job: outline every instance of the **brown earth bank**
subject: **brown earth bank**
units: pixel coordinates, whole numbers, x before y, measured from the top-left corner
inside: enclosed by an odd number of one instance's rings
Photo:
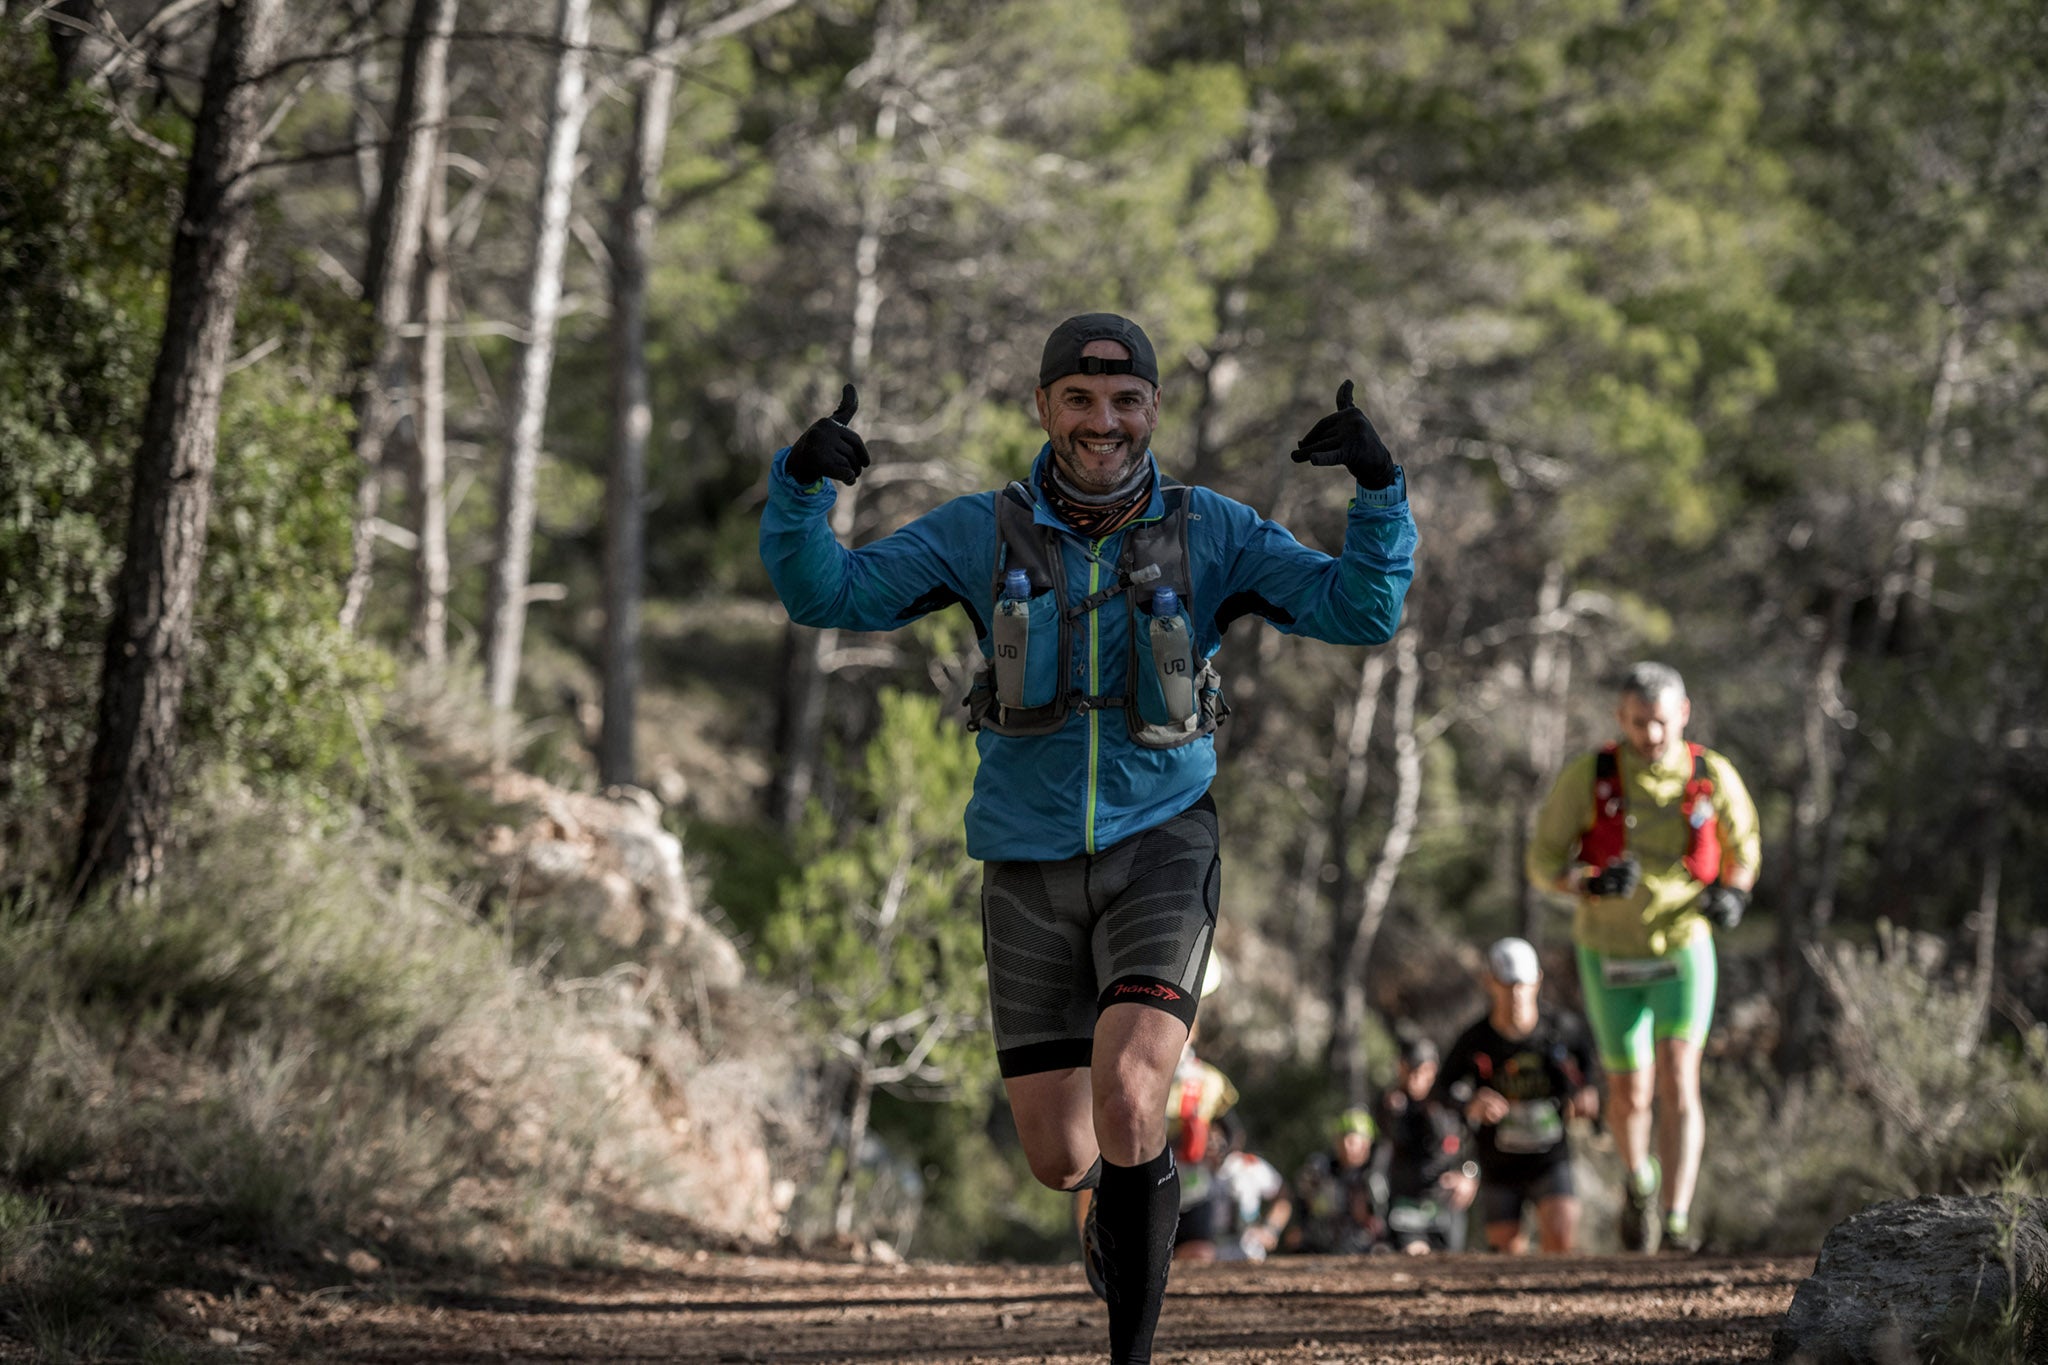
[[[339,1362],[919,1362],[923,1365],[1074,1365],[1105,1360],[1105,1315],[1072,1266],[853,1265],[700,1253],[667,1270],[516,1272],[485,1281],[362,1284],[307,1293],[260,1285],[228,1297],[190,1294],[158,1306],[166,1319],[232,1358]],[[1155,1359],[1161,1365],[1334,1365],[1338,1362],[1758,1362],[1811,1261],[1804,1258],[1522,1258],[1468,1255],[1430,1258],[1282,1258],[1265,1263],[1176,1267]]]

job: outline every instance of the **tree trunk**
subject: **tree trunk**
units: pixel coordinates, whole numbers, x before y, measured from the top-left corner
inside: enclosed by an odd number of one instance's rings
[[[1955,392],[1960,384],[1970,320],[1960,304],[1950,303],[1949,320],[1929,388],[1929,407],[1917,456],[1908,504],[1895,535],[1880,581],[1877,606],[1877,628],[1873,633],[1872,650],[1879,653],[1902,644],[1903,627],[1912,594],[1927,592],[1931,582],[1931,558],[1924,549],[1933,529],[1932,518]]]
[[[840,1238],[850,1238],[852,1234],[857,1190],[858,1163],[870,1117],[873,1084],[869,1060],[864,1056],[857,1065],[852,1084],[846,1120],[845,1156],[835,1196],[834,1231]]]
[[[134,464],[130,519],[104,662],[96,734],[73,886],[80,893],[113,879],[132,891],[146,888],[160,868],[170,820],[179,709],[202,565],[216,453],[220,400],[249,240],[249,168],[257,158],[261,92],[251,75],[269,63],[281,25],[282,0],[223,0],[209,57],[178,229],[173,244],[165,327]]]
[[[1420,673],[1413,630],[1403,631],[1395,642],[1396,676],[1393,722],[1395,749],[1396,795],[1390,825],[1364,892],[1357,926],[1344,963],[1344,1008],[1336,1033],[1350,1044],[1343,1076],[1349,1098],[1358,1105],[1369,1102],[1367,1059],[1356,1043],[1364,1025],[1367,1003],[1366,987],[1372,952],[1401,868],[1411,846],[1417,821],[1422,780],[1421,753],[1414,720]]]
[[[519,672],[535,511],[535,486],[554,351],[577,151],[587,106],[584,96],[584,63],[590,25],[589,0],[560,0],[556,36],[560,46],[550,115],[528,296],[529,339],[519,368],[513,402],[509,444],[498,488],[496,531],[486,624],[485,660],[487,693],[492,707],[503,715],[512,707]]]
[[[1832,916],[1833,879],[1848,803],[1848,773],[1840,756],[1839,719],[1843,714],[1841,684],[1849,631],[1847,594],[1839,594],[1830,611],[1830,622],[1808,687],[1802,731],[1804,773],[1793,810],[1792,855],[1777,942],[1782,997],[1786,1002],[1776,1061],[1781,1076],[1802,1075],[1810,1063],[1823,985],[1811,967],[1807,946],[1818,942]]]
[[[1531,786],[1523,810],[1534,812],[1547,794],[1563,762],[1572,658],[1562,608],[1566,597],[1563,560],[1554,558],[1546,563],[1537,601],[1536,634],[1529,665],[1530,722],[1527,739]],[[1540,948],[1548,909],[1542,891],[1530,883],[1525,868],[1530,829],[1527,815],[1515,816],[1513,875],[1517,889],[1521,936]]]
[[[1370,739],[1387,668],[1387,654],[1369,649],[1365,654],[1341,753],[1335,755],[1334,788],[1322,845],[1325,850],[1323,865],[1313,870],[1328,906],[1330,928],[1325,989],[1332,1023],[1326,1055],[1333,1074],[1346,1075],[1359,1048],[1358,1026],[1362,1021],[1362,995],[1356,999],[1346,968],[1359,927],[1353,908],[1357,877],[1352,868],[1352,850],[1368,784]]]
[[[645,460],[651,421],[645,351],[647,270],[657,223],[657,205],[676,76],[673,64],[657,63],[646,77],[637,99],[632,150],[614,212],[612,259],[613,409],[612,456],[608,472],[605,553],[605,624],[602,653],[603,699],[598,759],[601,782],[630,785],[637,780],[634,735],[639,674],[639,638],[644,559]],[[649,0],[645,48],[656,52],[675,38],[678,16],[670,0]]]
[[[374,88],[378,80],[380,47],[365,42],[355,48],[350,58],[351,80],[351,126],[355,145],[353,161],[361,211],[366,222],[374,216],[380,179],[378,148],[384,131],[377,126]],[[350,0],[351,30],[372,31],[381,25],[383,0]]]
[[[415,412],[412,472],[417,544],[414,561],[413,639],[426,665],[438,671],[446,661],[447,602],[450,586],[447,514],[446,376],[446,336],[450,307],[450,272],[445,165],[437,150],[430,175],[422,248],[421,314],[422,328],[417,359],[418,399]]]
[[[1329,981],[1319,965],[1328,947],[1321,927],[1329,917],[1320,913],[1322,870],[1328,865],[1329,821],[1306,820],[1303,824],[1303,836],[1296,876],[1288,945],[1292,979],[1290,1021],[1296,1059],[1306,1062],[1312,1055],[1312,1038],[1328,1029],[1328,1018],[1316,1019],[1314,1004],[1330,998]],[[1327,1061],[1329,1039],[1324,1037],[1322,1053]],[[1310,981],[1311,969],[1325,979]]]
[[[430,184],[436,175],[437,153],[447,108],[446,65],[457,0],[414,0],[405,38],[389,143],[381,165],[376,210],[372,217],[363,281],[372,315],[366,353],[356,358],[356,384],[352,400],[356,418],[355,447],[361,465],[352,536],[352,565],[340,616],[345,629],[357,628],[370,587],[375,522],[381,497],[385,447],[393,426],[407,408],[404,326],[409,314]]]
[[[59,91],[70,85],[74,75],[78,55],[86,36],[86,31],[94,26],[94,0],[63,0],[49,7],[50,16],[46,21],[46,35],[54,62],[54,84]]]
[[[1972,1008],[1969,1025],[1956,1044],[1956,1056],[1966,1059],[1975,1052],[1988,1022],[1996,975],[1996,940],[2002,873],[2002,841],[1998,832],[2001,821],[1993,819],[1986,822],[1995,833],[1988,840],[1977,908],[1970,918],[1975,942],[1971,988]]]

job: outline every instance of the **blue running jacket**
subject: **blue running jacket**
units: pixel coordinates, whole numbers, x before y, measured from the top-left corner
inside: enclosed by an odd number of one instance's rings
[[[1300,544],[1286,529],[1243,504],[1201,486],[1190,488],[1188,539],[1196,651],[1205,659],[1222,644],[1216,615],[1260,614],[1285,632],[1352,646],[1385,643],[1398,627],[1418,540],[1401,473],[1386,490],[1354,489],[1342,554],[1335,558]],[[1175,749],[1148,749],[1135,743],[1120,712],[1075,712],[1054,734],[1023,738],[978,731],[979,766],[964,822],[969,855],[978,860],[1057,860],[1100,850],[1187,810],[1208,789],[1217,770],[1213,739],[1207,736]],[[893,630],[958,600],[969,605],[980,628],[993,618],[993,580],[998,544],[994,491],[957,497],[880,539],[852,551],[839,544],[829,524],[838,489],[829,479],[808,490],[786,475],[787,447],[774,457],[759,549],[774,586],[795,623],[868,632]],[[1123,693],[1130,616],[1120,595],[1075,625],[1075,686],[1093,694]],[[1091,542],[1063,525],[1038,490],[1050,446],[1042,448],[1029,480],[1039,524],[1060,530],[1067,579],[1077,597],[1114,582],[1123,532]],[[1156,488],[1144,518],[1157,519],[1164,510]],[[986,658],[992,645],[984,628],[979,645]]]

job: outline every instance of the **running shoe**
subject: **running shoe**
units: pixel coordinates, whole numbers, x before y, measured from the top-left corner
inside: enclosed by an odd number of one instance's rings
[[[1095,1296],[1106,1303],[1108,1299],[1108,1287],[1103,1268],[1102,1253],[1096,1217],[1097,1198],[1091,1197],[1080,1226],[1081,1260],[1088,1286]]]
[[[1624,1250],[1631,1252],[1646,1252],[1654,1250],[1658,1227],[1655,1199],[1661,1173],[1655,1158],[1651,1158],[1643,1172],[1647,1179],[1627,1178],[1624,1183],[1623,1200],[1619,1223],[1620,1242]]]
[[[1676,1254],[1693,1254],[1700,1250],[1702,1240],[1697,1230],[1692,1227],[1688,1215],[1678,1215],[1667,1211],[1664,1216],[1662,1234],[1659,1246],[1659,1251]]]

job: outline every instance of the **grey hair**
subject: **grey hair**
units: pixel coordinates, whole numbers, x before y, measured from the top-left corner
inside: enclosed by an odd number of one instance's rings
[[[1670,695],[1682,700],[1687,696],[1683,679],[1677,670],[1666,664],[1650,661],[1640,661],[1631,665],[1621,684],[1620,691],[1623,695],[1634,695],[1653,705],[1662,697]]]

